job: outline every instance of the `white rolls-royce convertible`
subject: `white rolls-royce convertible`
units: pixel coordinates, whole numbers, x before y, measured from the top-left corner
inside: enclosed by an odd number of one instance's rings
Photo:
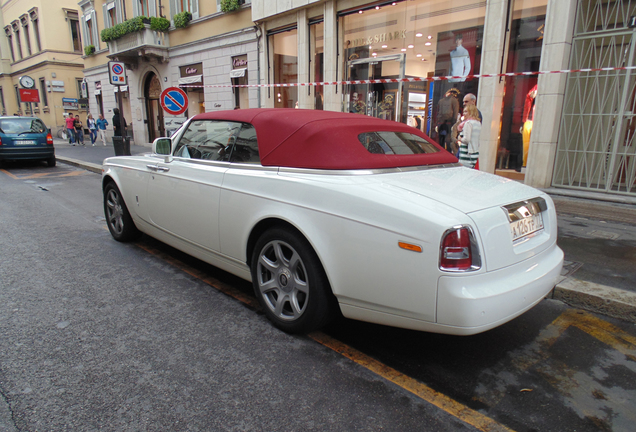
[[[158,138],[152,145],[152,154],[107,158],[103,165],[104,212],[111,235],[118,241],[130,241],[144,233],[223,270],[252,281],[256,295],[270,321],[285,332],[304,333],[321,327],[339,313],[349,318],[416,330],[459,335],[475,334],[497,327],[537,305],[554,287],[562,269],[563,253],[557,245],[557,220],[553,202],[547,194],[518,182],[460,166],[456,158],[415,128],[399,123],[355,114],[293,109],[249,109],[204,113],[191,118],[170,138]]]

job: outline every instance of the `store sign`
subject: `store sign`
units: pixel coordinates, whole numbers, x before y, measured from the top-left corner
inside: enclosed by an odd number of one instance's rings
[[[201,75],[202,73],[202,63],[197,63],[199,64],[195,64],[186,66],[181,66],[180,69],[180,76],[182,77],[186,77],[196,75]]]
[[[347,40],[345,46],[348,48],[360,46],[369,45],[395,40],[399,40],[406,39],[406,34],[407,30],[403,30],[399,31],[391,32],[377,34],[366,38],[359,38],[351,40]]]
[[[232,65],[234,69],[238,68],[242,68],[246,67],[248,63],[247,59],[247,55],[241,55],[243,56],[234,57],[232,60]]]
[[[74,110],[78,110],[79,108],[78,99],[74,98],[62,98],[63,108],[63,109]]]
[[[19,89],[20,98],[21,102],[26,103],[38,103],[40,102],[39,93],[37,89]]]

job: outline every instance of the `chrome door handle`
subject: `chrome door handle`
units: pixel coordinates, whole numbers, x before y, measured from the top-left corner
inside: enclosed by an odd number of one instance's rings
[[[147,168],[154,171],[168,172],[170,169],[171,168],[155,165],[147,165]]]

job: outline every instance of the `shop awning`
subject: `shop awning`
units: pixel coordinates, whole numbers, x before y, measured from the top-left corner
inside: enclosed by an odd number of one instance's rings
[[[194,75],[192,76],[186,77],[182,77],[178,79],[178,83],[179,85],[186,84],[191,84],[198,83],[202,82],[202,75]]]
[[[246,72],[247,68],[237,68],[239,69],[235,69],[230,72],[230,78],[237,78],[244,77]]]

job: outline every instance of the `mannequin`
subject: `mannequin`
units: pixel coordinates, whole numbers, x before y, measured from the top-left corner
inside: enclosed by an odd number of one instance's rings
[[[535,105],[535,101],[537,93],[537,85],[535,84],[533,88],[528,93],[526,97],[522,119],[523,125],[520,129],[520,133],[522,134],[523,144],[523,167],[526,167],[530,140],[533,122]]]

